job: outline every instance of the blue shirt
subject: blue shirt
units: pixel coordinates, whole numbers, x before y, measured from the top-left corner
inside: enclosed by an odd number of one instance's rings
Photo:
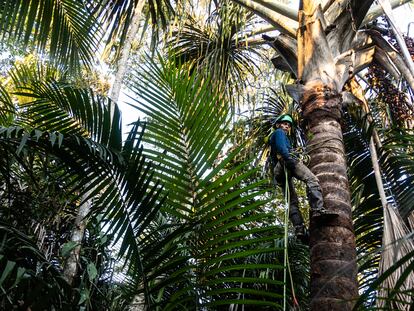
[[[271,155],[273,160],[276,161],[277,159],[276,155],[281,155],[284,160],[288,160],[290,158],[291,144],[291,143],[286,133],[283,129],[279,128],[273,132],[273,133],[270,138]]]

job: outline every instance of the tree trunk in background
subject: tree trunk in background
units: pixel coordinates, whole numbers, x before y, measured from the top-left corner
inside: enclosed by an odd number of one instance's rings
[[[78,267],[81,245],[86,227],[87,223],[86,217],[89,213],[91,209],[91,201],[89,200],[82,204],[79,208],[78,214],[75,221],[75,227],[72,233],[71,241],[76,243],[77,245],[70,253],[69,257],[65,265],[64,271],[64,275],[69,284],[72,284],[74,279],[76,276],[78,271]],[[136,7],[135,6],[134,14],[126,39],[121,51],[121,56],[118,63],[118,68],[111,91],[109,96],[114,103],[117,103],[122,85],[122,81],[126,71],[128,59],[130,54],[132,43],[137,33],[142,10],[146,0],[139,0]],[[112,115],[115,109],[111,109]]]
[[[141,295],[135,295],[135,296],[132,302],[129,306],[129,311],[145,311],[146,309],[145,303],[145,299],[143,294],[139,294]]]
[[[84,236],[85,228],[86,230],[87,221],[86,217],[91,209],[91,202],[92,201],[88,200],[79,207],[78,214],[75,220],[75,226],[71,238],[72,242],[76,243],[76,247],[72,249],[66,262],[64,270],[64,276],[68,283],[72,285],[74,279],[77,275],[82,241]]]
[[[318,82],[305,85],[303,97],[303,106],[304,118],[307,123],[309,137],[308,148],[311,158],[310,169],[319,179],[323,194],[326,209],[337,212],[339,216],[328,221],[316,221],[311,217],[310,230],[311,277],[311,311],[340,311],[351,310],[353,306],[353,300],[358,296],[356,253],[356,249],[351,210],[351,199],[347,174],[347,164],[345,156],[341,126],[339,122],[341,117],[341,99],[339,94],[330,86]]]
[[[130,55],[132,43],[137,33],[139,28],[139,24],[143,7],[145,3],[145,0],[139,0],[135,8],[134,13],[124,44],[121,49],[120,58],[118,62],[118,67],[112,87],[111,91],[109,96],[113,102],[117,103],[118,101],[122,85],[122,82],[126,72],[127,67],[128,59]]]

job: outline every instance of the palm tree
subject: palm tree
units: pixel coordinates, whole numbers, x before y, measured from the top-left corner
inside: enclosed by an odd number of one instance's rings
[[[232,52],[212,59],[223,59],[224,67],[201,78],[168,61],[156,65],[150,62],[143,76],[135,72],[131,89],[141,100],[135,105],[149,116],[143,136],[145,157],[157,164],[152,168],[142,156],[140,147],[142,123],[136,122],[125,144],[121,143],[117,112],[110,107],[110,102],[88,90],[80,90],[60,81],[49,80],[44,77],[32,80],[30,71],[21,68],[15,72],[16,95],[29,100],[16,118],[12,96],[5,89],[1,89],[0,98],[7,111],[0,110],[0,119],[6,127],[2,129],[2,147],[14,161],[1,160],[4,183],[11,179],[17,180],[22,167],[30,173],[31,167],[22,155],[37,152],[40,159],[49,153],[62,171],[69,192],[94,197],[96,210],[103,213],[118,240],[122,241],[120,252],[133,278],[126,280],[132,293],[142,293],[147,307],[173,309],[181,305],[217,308],[221,305],[254,304],[277,308],[281,306],[280,251],[280,226],[273,224],[274,215],[267,210],[264,197],[266,182],[258,182],[248,161],[239,162],[240,147],[229,148],[229,152],[221,155],[220,150],[228,148],[229,114],[222,97],[207,86],[221,71],[227,83],[231,56],[246,64],[246,58],[236,53],[239,38],[235,30],[220,29],[217,47]],[[368,22],[370,1],[343,1],[338,9],[333,1],[303,1],[300,10],[300,25],[296,22],[297,12],[285,6],[261,1],[233,0],[252,10],[282,32],[272,43],[280,55],[273,63],[290,72],[296,77],[298,84],[290,89],[301,106],[307,127],[313,170],[320,179],[327,207],[339,212],[341,217],[329,223],[311,222],[312,307],[333,310],[351,308],[357,294],[355,244],[351,214],[351,196],[348,188],[347,167],[342,138],[341,95],[354,75],[374,59],[396,77],[401,73],[413,88],[412,74],[404,66],[404,58],[396,54],[380,34],[372,30],[356,31]],[[2,1],[0,16],[7,22],[1,31],[10,42],[21,42],[20,37],[24,33],[23,47],[38,42],[40,52],[50,51],[51,58],[72,68],[80,68],[78,59],[90,64],[99,39],[93,7],[68,1],[48,2],[53,9],[53,28],[48,28],[45,8],[32,1]],[[395,195],[399,202],[412,202],[412,194],[407,190],[412,183],[410,159],[390,143],[384,145],[384,168],[393,184],[401,184]],[[24,267],[16,258],[2,257],[1,262],[5,268],[1,277],[12,287]],[[378,245],[380,227],[367,227],[368,235],[358,235],[358,251],[365,252]],[[29,248],[34,246],[8,225],[2,227],[11,243],[24,241]],[[174,53],[186,59],[190,50],[181,49],[189,37],[177,39]],[[361,270],[367,285],[370,279],[369,271],[378,255]],[[410,136],[393,133],[390,137],[409,146]],[[359,234],[371,215],[368,211],[359,213],[362,225],[356,228]],[[116,5],[111,9],[131,13],[136,3],[130,0],[128,8]],[[41,263],[48,263],[38,251],[25,255]],[[400,163],[409,177],[405,179],[393,171]],[[366,291],[370,296],[385,274]],[[197,56],[197,68],[201,68],[206,58]],[[397,264],[410,264],[409,254]],[[152,174],[165,185],[162,192]],[[364,197],[370,197],[368,191],[354,191]],[[89,278],[95,274],[93,266],[89,266]],[[376,209],[372,219],[381,220]],[[375,237],[375,244],[370,244],[369,237]],[[201,49],[209,51],[211,46],[207,44]],[[214,67],[214,61],[208,61],[207,66]],[[12,126],[16,122],[25,130]]]
[[[258,65],[252,60],[261,59],[260,47],[265,41],[254,42],[249,39],[251,35],[246,34],[245,29],[251,28],[253,15],[237,5],[229,1],[216,2],[213,11],[207,16],[185,16],[181,25],[177,25],[167,42],[168,55],[177,60],[177,63],[186,64],[201,75],[208,74],[212,80],[220,89],[229,102],[235,103],[237,99],[236,94],[242,94],[248,83],[248,76],[255,76]]]
[[[373,36],[366,32],[356,31],[367,22],[365,19],[373,1],[344,1],[342,6],[337,6],[337,2],[301,1],[297,17],[287,8],[280,4],[270,4],[265,1],[236,1],[264,18],[282,32],[272,44],[291,71],[299,83],[289,89],[300,104],[309,139],[308,147],[311,158],[310,168],[318,176],[323,191],[326,208],[336,211],[340,216],[336,219],[322,224],[311,218],[311,310],[348,310],[352,308],[352,300],[357,297],[357,274],[355,243],[351,211],[351,199],[347,174],[347,166],[340,123],[342,116],[341,95],[347,82],[359,71],[366,67],[375,56],[382,64],[386,63],[377,55],[381,52],[388,53],[384,49],[384,41],[375,35],[376,51],[370,40]],[[409,82],[412,78],[412,74],[406,71],[401,64],[397,67]],[[294,24],[297,18],[296,33],[283,22],[288,21]],[[404,62],[401,56],[393,63]]]

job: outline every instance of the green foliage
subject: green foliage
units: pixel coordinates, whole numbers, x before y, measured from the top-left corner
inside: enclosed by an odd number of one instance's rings
[[[81,1],[71,0],[56,1],[52,0],[39,1],[25,0],[18,1],[12,0],[3,0],[0,4],[0,14],[2,25],[0,28],[1,39],[9,44],[18,44],[24,47],[31,47],[41,53],[47,52],[50,56],[51,63],[59,64],[63,64],[73,71],[79,71],[81,62],[86,65],[90,66],[97,50],[100,39],[99,24],[93,15],[88,10]]]
[[[412,171],[413,167],[412,154],[412,135],[409,131],[394,128],[387,130],[382,129],[379,122],[367,121],[373,116],[377,121],[379,114],[375,109],[372,116],[364,115],[352,109],[352,120],[348,114],[347,129],[344,136],[348,152],[349,168],[349,173],[353,197],[355,228],[357,239],[357,248],[359,264],[359,283],[362,294],[355,308],[373,308],[380,299],[384,301],[384,305],[389,307],[394,306],[394,302],[401,298],[396,295],[404,292],[402,283],[413,271],[411,263],[412,254],[408,254],[402,259],[392,264],[390,268],[379,276],[379,265],[381,257],[388,248],[400,249],[402,241],[396,241],[391,245],[383,245],[384,219],[384,213],[379,196],[371,161],[371,157],[368,147],[369,141],[374,129],[378,131],[382,139],[379,162],[388,202],[394,204],[405,218],[412,213],[412,190]],[[404,273],[397,275],[395,288],[389,289],[388,297],[379,297],[378,290],[383,289],[385,279],[401,267],[405,263]],[[412,293],[405,291],[405,294],[412,295]],[[393,227],[399,224],[388,224]]]
[[[10,310],[18,307],[23,309],[32,308],[32,310],[47,310],[54,308],[61,310],[71,310],[70,301],[71,288],[63,279],[60,272],[50,261],[46,259],[42,252],[38,250],[37,245],[28,237],[10,226],[10,224],[2,222],[0,225],[0,238],[2,242],[0,246],[0,265],[2,273],[0,277],[0,288],[2,292],[0,303],[1,310]]]
[[[251,60],[262,56],[258,51],[261,46],[255,46],[247,43],[247,35],[243,34],[241,30],[251,25],[253,16],[248,14],[248,12],[230,1],[215,2],[216,8],[207,18],[186,16],[182,25],[174,30],[167,43],[168,53],[178,63],[188,65],[191,71],[197,71],[199,74],[209,76],[211,83],[215,85],[222,93],[226,95],[228,101],[236,102],[237,97],[234,93],[243,93],[243,89],[247,86],[247,75],[255,75],[255,70],[259,67]]]
[[[110,53],[112,49],[116,51],[116,55],[115,60],[119,57],[121,50],[124,45],[128,32],[128,30],[133,22],[135,11],[139,1],[111,0],[101,0],[97,1],[90,1],[94,13],[103,22],[107,35],[106,54]],[[160,29],[166,29],[171,19],[175,14],[175,9],[172,2],[165,0],[150,0],[145,2],[145,5],[141,13],[141,19],[145,19],[145,24],[142,30],[143,36],[150,24],[152,27],[152,39],[151,46],[154,50],[159,42]]]
[[[50,67],[21,65],[14,68],[10,73],[14,87],[14,94],[20,97],[19,109],[16,123],[29,128],[35,128],[40,130],[55,131],[66,134],[89,137],[98,142],[115,150],[121,150],[121,125],[120,112],[117,106],[111,103],[108,99],[94,93],[91,89],[79,89],[70,84],[62,78],[56,70]]]
[[[115,104],[87,88],[78,88],[66,72],[43,66],[15,66],[8,76],[9,85],[0,87],[0,216],[2,220],[0,224],[0,309],[63,310],[83,309],[108,310],[125,310],[135,295],[152,310],[254,308],[262,310],[280,309],[283,301],[283,231],[277,219],[282,212],[269,204],[271,199],[268,179],[260,178],[254,161],[269,132],[273,119],[284,110],[298,109],[279,96],[268,101],[258,117],[238,124],[233,128],[227,99],[233,101],[242,91],[257,68],[251,61],[257,50],[246,44],[247,34],[238,32],[249,24],[251,15],[228,1],[214,3],[217,9],[201,28],[192,20],[173,32],[169,42],[169,53],[177,62],[159,60],[159,65],[148,60],[131,75],[130,88],[134,94],[135,106],[148,117],[145,122],[136,121],[130,128],[126,140],[122,142],[120,112]],[[361,297],[356,308],[373,308],[377,300],[386,299],[385,307],[392,308],[398,299],[402,283],[413,272],[412,253],[407,254],[378,278],[383,228],[383,217],[367,146],[373,127],[378,129],[383,144],[380,161],[389,201],[395,203],[406,220],[413,211],[413,134],[411,130],[380,126],[379,118],[387,113],[373,110],[375,124],[367,125],[365,117],[359,115],[349,120],[346,136],[357,240]],[[71,73],[80,72],[82,65],[92,66],[102,35],[98,20],[108,28],[108,47],[120,51],[138,1],[85,1],[65,0],[25,1],[3,0],[0,4],[2,42],[24,51],[36,51],[51,63],[60,65]],[[308,309],[309,275],[309,255],[306,247],[289,238],[289,257],[293,280],[288,282],[288,305]],[[73,221],[80,205],[89,200],[92,207],[81,248],[78,274],[71,286],[64,280],[62,271],[69,254],[79,245],[69,241]],[[150,0],[143,12],[153,25],[166,26],[173,12],[171,2]],[[407,266],[386,298],[377,296],[384,280],[403,265]],[[366,2],[355,6],[356,22],[361,21],[368,6]],[[409,104],[396,110],[402,116]],[[114,245],[118,246],[117,255],[108,250]],[[300,132],[296,135],[301,146],[304,137]]]
[[[384,161],[384,173],[387,177],[387,181],[390,183],[392,191],[398,204],[399,210],[403,218],[406,219],[413,211],[414,194],[412,190],[414,186],[414,134],[413,130],[401,128],[394,128],[384,132],[385,139],[381,157],[381,160]]]
[[[11,98],[6,89],[1,85],[0,86],[0,120],[1,124],[8,124],[10,121],[15,112],[15,108]]]
[[[161,61],[158,65],[150,62],[137,73],[130,87],[138,99],[135,106],[149,117],[143,139],[145,147],[144,152],[154,163],[155,176],[162,181],[167,197],[162,209],[164,217],[153,231],[142,239],[144,259],[142,263],[148,274],[147,278],[153,310],[172,310],[177,308],[192,309],[196,306],[217,309],[235,304],[250,305],[260,305],[278,309],[282,300],[281,261],[282,246],[275,242],[281,234],[281,228],[270,224],[275,217],[262,209],[267,200],[262,199],[267,189],[262,186],[267,180],[246,183],[255,173],[256,169],[250,168],[249,161],[237,162],[237,156],[243,146],[227,149],[229,113],[227,107],[214,92],[209,79],[199,77],[195,74],[189,75],[186,69]]]
[[[40,299],[45,293],[52,302],[47,307],[61,309],[53,301],[62,301],[71,307],[78,305],[89,309],[100,305],[108,310],[116,293],[121,306],[120,290],[114,285],[107,269],[114,269],[109,246],[122,238],[121,251],[131,270],[140,268],[133,264],[141,260],[140,251],[135,241],[156,214],[162,201],[160,194],[161,188],[149,173],[150,167],[142,154],[141,137],[138,133],[139,123],[131,131],[125,143],[121,143],[120,116],[116,106],[105,99],[95,95],[91,90],[78,89],[66,82],[53,80],[48,73],[46,77],[32,68],[21,67],[14,69],[13,79],[15,93],[8,96],[15,96],[19,101],[14,119],[17,125],[0,128],[0,148],[5,156],[0,162],[1,182],[5,190],[0,193],[0,212],[9,229],[13,228],[34,245],[41,243],[34,248],[40,254],[46,251],[48,257],[41,260],[54,268],[63,285],[55,286],[56,292],[35,293],[36,288],[26,288],[27,295],[34,295]],[[79,274],[75,279],[74,287],[66,294],[62,292],[61,286],[71,287],[63,280],[61,273],[67,253],[75,246],[67,242],[72,230],[70,223],[81,202],[92,198],[93,215],[100,215],[97,222],[90,222],[82,248]],[[5,290],[13,292],[2,303],[12,306],[18,303],[20,292],[19,288],[9,287]],[[108,223],[111,236],[95,240],[92,234],[100,236],[104,226]],[[47,231],[48,241],[41,242],[41,237],[36,227]],[[6,243],[11,250],[3,249],[1,255],[11,252],[17,245]],[[25,296],[24,302],[35,308],[34,302]],[[14,267],[8,264],[14,260],[4,261],[4,267]],[[30,253],[22,259],[32,261]],[[14,273],[15,280],[19,274]],[[65,247],[60,251],[62,243]],[[59,222],[54,227],[53,222]],[[106,300],[104,292],[108,293]]]
[[[344,139],[349,166],[349,170],[350,184],[352,196],[353,214],[356,238],[359,273],[359,285],[362,290],[366,291],[372,281],[378,274],[378,270],[381,252],[383,229],[383,212],[374,175],[368,146],[369,140],[368,134],[364,131],[366,123],[366,119],[352,119],[348,113],[346,116],[346,129],[344,132]],[[369,304],[375,301],[375,293],[372,293],[366,298],[365,303]]]

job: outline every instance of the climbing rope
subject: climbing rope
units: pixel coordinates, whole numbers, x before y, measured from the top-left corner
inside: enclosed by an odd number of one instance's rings
[[[283,310],[286,311],[287,303],[287,294],[286,296],[287,288],[287,272],[289,273],[289,277],[291,285],[292,296],[294,305],[298,305],[293,284],[293,279],[288,258],[288,233],[289,217],[290,195],[288,179],[288,172],[286,167],[284,167],[285,177],[285,206],[284,229],[284,277]]]
[[[288,226],[289,222],[288,214],[289,212],[290,198],[288,182],[288,174],[285,166],[284,170],[285,174],[285,207],[284,228],[284,279],[283,306],[283,310],[286,311],[286,306],[287,294],[286,296],[287,288],[287,274],[288,250],[287,246],[288,238]]]

